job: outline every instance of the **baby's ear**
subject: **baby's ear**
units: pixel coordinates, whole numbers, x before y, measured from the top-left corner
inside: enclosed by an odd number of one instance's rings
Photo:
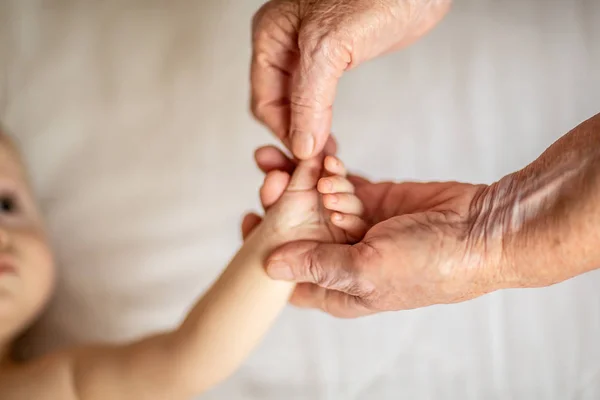
[[[292,191],[301,191],[316,188],[317,183],[323,172],[323,168],[324,154],[322,153],[314,157],[306,160],[301,160],[298,164],[293,174],[287,190]]]

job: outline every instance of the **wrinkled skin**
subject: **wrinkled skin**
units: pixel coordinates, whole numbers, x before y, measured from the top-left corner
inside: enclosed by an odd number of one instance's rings
[[[302,282],[291,300],[295,305],[320,308],[336,316],[351,317],[389,310],[413,308],[431,304],[455,302],[483,294],[490,285],[488,279],[477,272],[481,269],[478,253],[491,251],[489,241],[474,238],[477,197],[486,187],[459,183],[372,183],[354,176],[355,191],[364,204],[369,231],[359,244],[334,246],[315,242],[291,244],[274,253],[269,261],[285,261],[293,271],[272,268],[267,270],[275,279],[290,278]],[[330,132],[333,104],[338,81],[344,72],[380,55],[406,47],[432,29],[448,12],[451,2],[446,0],[273,0],[266,3],[256,14],[253,21],[253,51],[251,69],[251,103],[253,115],[263,123],[300,159],[308,159],[324,149],[328,152],[336,151]],[[257,158],[258,166],[267,173],[275,169],[293,170],[294,162],[283,155],[271,153],[270,157]],[[261,218],[251,214],[244,221],[242,229],[245,235]]]
[[[597,227],[600,223],[600,153],[600,117],[600,113],[571,130],[524,169],[508,175],[489,186],[454,182],[436,183],[371,183],[355,177],[356,193],[364,205],[369,229],[360,242],[353,245],[340,245],[311,242],[286,244],[267,259],[267,272],[275,279],[289,279],[300,282],[292,300],[295,305],[321,309],[335,316],[354,317],[383,311],[408,309],[467,300],[502,288],[515,287],[544,287],[594,269],[600,264]],[[326,152],[336,151],[330,130],[333,105],[337,83],[343,72],[379,55],[405,47],[432,29],[449,10],[451,0],[271,0],[258,11],[253,22],[253,52],[251,72],[252,112],[300,159],[308,159],[325,148]],[[293,168],[294,162],[281,154],[256,160],[262,170]],[[244,220],[243,231],[247,232],[261,218],[252,214]]]
[[[253,18],[253,50],[251,68],[251,108],[255,117],[264,124],[300,159],[306,159],[334,146],[329,140],[334,98],[338,81],[344,72],[378,56],[407,46],[429,31],[440,21],[450,8],[451,0],[271,0],[261,7]]]
[[[353,245],[310,242],[288,243],[271,254],[267,261],[267,272],[273,278],[300,282],[292,300],[298,306],[319,308],[337,317],[356,317],[384,311],[400,310],[465,301],[499,289],[546,287],[596,269],[600,263],[600,234],[597,228],[600,224],[600,113],[577,125],[554,143],[535,160],[524,168],[506,176],[488,186],[455,182],[405,183],[371,183],[357,176],[351,179],[357,196],[362,202],[368,230],[360,242]],[[293,168],[296,163],[281,153],[265,154],[256,159],[261,170]]]
[[[278,217],[264,218],[270,220],[269,227],[270,235],[277,237],[288,238],[290,230],[297,237],[309,237],[317,241],[332,243],[347,243],[352,239],[345,230],[333,224],[330,218],[332,213],[323,206],[320,193],[316,187],[320,176],[330,176],[323,166],[323,157],[317,157],[302,161],[298,164],[304,168],[298,168],[292,177],[281,171],[272,171],[267,175],[265,183],[261,189],[261,201],[264,206],[271,202],[264,199],[275,198],[275,203],[270,208],[270,214]],[[265,150],[278,151],[277,149],[266,146]],[[282,194],[277,192],[278,189],[285,190]]]
[[[483,236],[476,240],[471,234],[477,214],[471,207],[485,187],[460,183],[364,183],[357,187],[357,194],[367,207],[366,216],[373,224],[361,242],[353,246],[335,246],[311,242],[290,244],[275,252],[269,260],[286,260],[297,280],[308,282],[298,287],[292,302],[298,306],[317,308],[339,317],[356,317],[384,311],[404,310],[437,304],[447,304],[467,300],[485,294],[494,287],[493,277],[487,275],[496,268],[481,263],[485,259],[487,264],[494,258],[488,253],[501,254],[501,248],[487,248]],[[271,276],[276,277],[277,271],[268,270]]]
[[[482,199],[489,191],[489,186],[450,182],[416,183],[373,183],[356,176],[350,176],[357,196],[364,204],[364,219],[370,228],[360,243],[353,245],[341,245],[317,242],[299,242],[287,244],[272,254],[268,261],[286,261],[293,273],[267,268],[267,272],[276,280],[292,276],[299,284],[291,300],[292,304],[302,307],[319,308],[333,316],[349,318],[385,311],[409,309],[436,304],[447,304],[471,299],[499,288],[501,281],[496,274],[502,259],[502,243],[487,236],[481,218]],[[293,170],[294,162],[281,153],[270,153],[257,157],[257,164],[265,172],[278,169],[288,171]],[[247,235],[260,220],[255,214],[245,218],[242,228],[243,235]]]
[[[494,288],[493,278],[487,275],[496,268],[480,263],[485,259],[488,264],[492,258],[486,252],[499,253],[499,249],[485,249],[482,241],[473,240],[469,235],[473,223],[470,205],[480,191],[477,186],[458,183],[414,183],[388,184],[386,190],[368,190],[380,184],[365,184],[358,197],[368,204],[386,203],[380,210],[367,214],[373,221],[383,220],[372,227],[361,242],[353,246],[336,246],[312,242],[291,244],[274,253],[270,260],[286,260],[298,281],[308,282],[298,288],[292,301],[297,306],[317,308],[339,317],[356,317],[384,311],[403,310],[438,304],[447,304],[467,300],[484,294]],[[268,271],[274,278],[278,271]]]

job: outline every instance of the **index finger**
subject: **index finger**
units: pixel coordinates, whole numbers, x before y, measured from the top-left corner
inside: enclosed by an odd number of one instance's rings
[[[282,70],[270,64],[268,60],[261,59],[260,55],[255,54],[252,58],[251,71],[251,110],[256,119],[268,127],[274,135],[278,137],[287,148],[291,148],[289,137],[290,116],[289,93],[290,77]]]
[[[290,146],[289,136],[290,116],[290,107],[289,102],[291,86],[291,75],[297,64],[299,56],[296,35],[292,33],[297,29],[298,21],[288,19],[286,14],[274,3],[266,2],[253,17],[252,56],[250,70],[251,92],[251,108],[252,114],[278,137],[289,150]],[[285,23],[282,25],[282,18]],[[286,29],[281,28],[286,25]]]
[[[342,74],[350,63],[350,55],[341,43],[333,37],[320,37],[310,32],[318,32],[320,28],[314,25],[305,27],[305,32],[299,36],[300,61],[298,67],[293,76],[290,101],[291,107],[290,133],[294,155],[300,159],[307,159],[322,151],[329,136],[332,118],[332,108],[338,82]]]

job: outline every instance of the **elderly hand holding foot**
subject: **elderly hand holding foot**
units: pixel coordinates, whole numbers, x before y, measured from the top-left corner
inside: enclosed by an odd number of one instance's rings
[[[600,120],[599,114],[583,122],[566,134],[526,167],[502,178],[490,185],[450,182],[413,183],[373,182],[350,176],[356,196],[362,201],[368,230],[361,240],[353,244],[330,244],[313,241],[289,243],[274,251],[267,260],[267,271],[271,278],[299,282],[291,301],[296,305],[321,309],[338,317],[356,317],[384,311],[400,310],[465,301],[502,288],[531,288],[551,285],[600,267],[600,236],[596,228],[600,222]],[[450,1],[420,1],[398,0],[379,2],[360,0],[342,2],[334,0],[272,0],[264,5],[255,16],[252,67],[252,109],[256,117],[270,128],[299,159],[309,158],[323,150],[334,151],[329,134],[336,84],[343,72],[367,60],[408,45],[433,28],[450,9]],[[257,152],[257,161],[263,170],[293,169],[295,161],[275,150]],[[335,178],[322,178],[323,190],[341,190]],[[258,217],[253,215],[245,220],[245,229],[249,230]],[[345,202],[339,195],[332,201]]]

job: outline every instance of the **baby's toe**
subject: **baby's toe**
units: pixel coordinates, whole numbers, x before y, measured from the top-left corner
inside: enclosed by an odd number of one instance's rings
[[[341,229],[345,231],[348,237],[353,241],[359,241],[363,238],[367,231],[367,225],[363,219],[355,215],[344,214],[336,212],[331,215],[331,222],[336,226]]]
[[[347,173],[347,171],[343,163],[337,157],[329,155],[325,158],[324,163],[325,169],[329,174],[345,177]]]
[[[320,179],[317,186],[318,191],[323,194],[334,193],[354,193],[354,187],[350,181],[343,177],[339,176],[333,176],[329,177],[325,177]]]
[[[345,193],[337,193],[333,194],[323,194],[323,203],[326,208],[332,211],[336,211],[345,214],[362,215],[364,210],[362,202],[353,194]]]

